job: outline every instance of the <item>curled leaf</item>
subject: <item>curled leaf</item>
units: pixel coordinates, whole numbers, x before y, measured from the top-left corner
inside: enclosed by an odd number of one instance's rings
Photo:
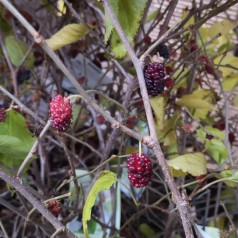
[[[91,218],[91,211],[93,206],[94,206],[98,193],[102,191],[102,190],[106,190],[110,189],[110,188],[116,180],[116,175],[112,172],[105,170],[106,171],[102,171],[99,177],[93,186],[89,193],[83,208],[82,220],[83,222],[83,228],[85,236],[87,238],[89,237],[88,231],[88,227],[87,223]]]

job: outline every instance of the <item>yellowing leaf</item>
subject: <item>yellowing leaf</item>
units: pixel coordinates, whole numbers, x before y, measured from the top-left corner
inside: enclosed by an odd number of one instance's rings
[[[83,227],[84,233],[86,238],[89,238],[87,221],[88,222],[91,218],[91,211],[93,206],[94,206],[98,193],[102,191],[102,190],[106,190],[110,189],[110,188],[116,180],[116,176],[114,173],[107,170],[103,170],[105,171],[102,171],[99,177],[93,186],[89,193],[83,208],[83,212],[82,217]]]
[[[61,48],[67,45],[77,41],[84,37],[89,31],[88,27],[87,29],[83,24],[70,24],[65,26],[51,37],[51,38],[46,40],[47,44],[49,45],[51,49],[56,50]]]
[[[184,26],[184,28],[188,28],[189,26],[194,25],[194,21],[195,23],[194,18],[193,16],[189,18],[189,19]],[[187,17],[190,12],[188,10],[184,10],[182,13],[182,20],[183,20]]]
[[[214,64],[220,65],[218,64],[224,65],[221,67],[219,67],[219,71],[223,72],[222,73],[223,78],[225,78],[230,75],[234,73],[237,73],[238,64],[237,57],[236,57],[230,53],[227,53],[225,57],[223,55],[219,56],[214,59]],[[226,65],[228,66],[232,66],[230,67],[226,67]],[[233,67],[235,68],[232,68]]]
[[[160,129],[162,130],[158,130],[157,125],[156,126],[158,137],[161,143],[162,141],[165,146],[171,145],[176,143],[177,139],[175,131],[175,123],[178,117],[178,113],[174,113],[176,114],[171,118],[166,120],[164,120],[164,124],[163,128]]]
[[[204,109],[211,110],[213,107],[213,105],[209,103],[202,99],[194,98],[193,97],[189,95],[186,95],[184,96],[175,103],[180,106],[184,106],[189,108],[198,109]]]
[[[156,121],[157,127],[159,130],[163,129],[164,125],[164,121],[165,109],[166,101],[164,97],[160,96],[155,96],[157,97],[152,97],[150,98],[150,102],[156,118]]]
[[[172,174],[174,169],[175,171],[175,175],[179,176],[184,175],[188,173],[194,176],[199,176],[207,173],[206,162],[206,161],[205,157],[203,153],[190,153],[192,154],[187,154],[179,156],[174,159],[169,160],[168,163],[169,166],[172,170]]]
[[[238,74],[233,74],[229,77],[227,77],[223,79],[222,84],[224,90],[226,91],[230,91],[234,89],[236,85],[237,87],[238,83]]]
[[[228,20],[224,20],[220,22],[217,22],[211,25],[208,29],[207,33],[210,38],[216,37],[215,36],[219,33],[221,33],[223,35],[227,35],[236,25],[236,24]]]
[[[66,7],[64,1],[65,0],[58,0],[57,3],[57,10],[58,8],[57,16],[60,16],[65,15],[66,11]]]
[[[185,95],[179,99],[176,103],[177,105],[182,106],[183,106],[194,109],[202,109],[211,110],[213,107],[214,106],[207,101],[211,98],[209,98],[210,91],[208,90],[197,90],[192,93],[193,94]]]

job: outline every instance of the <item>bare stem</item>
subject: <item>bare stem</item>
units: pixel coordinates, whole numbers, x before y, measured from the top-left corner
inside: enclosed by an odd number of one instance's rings
[[[188,205],[186,201],[182,197],[178,190],[173,178],[171,174],[167,163],[162,152],[158,141],[151,108],[149,101],[149,98],[147,92],[143,74],[139,59],[135,54],[135,53],[131,47],[123,30],[114,13],[108,0],[104,0],[105,9],[120,37],[133,63],[137,73],[139,83],[146,114],[152,141],[153,139],[153,148],[155,155],[158,160],[164,174],[166,181],[172,192],[172,198],[176,204],[179,211],[186,237],[191,238],[193,237],[192,229],[190,221]]]
[[[76,236],[68,230],[66,229],[64,225],[59,222],[57,218],[51,213],[49,211],[44,205],[41,201],[40,201],[31,193],[30,193],[24,185],[22,181],[22,180],[17,177],[13,177],[9,175],[0,169],[0,178],[11,185],[14,188],[24,197],[26,198],[28,202],[32,204],[34,208],[38,210],[46,220],[52,224],[56,230],[63,229],[67,232],[67,236],[65,237],[75,238]]]

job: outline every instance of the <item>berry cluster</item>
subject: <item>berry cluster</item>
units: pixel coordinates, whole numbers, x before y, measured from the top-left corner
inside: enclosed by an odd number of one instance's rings
[[[6,110],[4,108],[0,108],[0,123],[4,122],[6,118]]]
[[[140,156],[139,157],[139,153],[132,153],[128,159],[127,160],[128,173],[128,177],[130,181],[131,185],[137,188],[143,187],[147,185],[148,185],[152,175],[152,165],[150,159],[148,158],[143,154]]]
[[[56,216],[58,216],[58,215],[61,210],[60,204],[58,200],[52,200],[48,202],[47,205],[48,209]]]
[[[169,59],[170,56],[169,51],[167,45],[166,45],[162,43],[158,45],[156,49],[160,55],[162,57],[166,59]]]
[[[62,132],[67,130],[69,127],[71,123],[72,115],[72,108],[70,102],[70,100],[65,97],[61,96],[62,95],[57,95],[50,103],[50,118],[53,128],[57,130]]]
[[[161,63],[152,63],[150,64],[149,64],[144,67],[144,76],[148,94],[152,96],[156,96],[164,91],[165,83],[164,76],[165,78],[164,65]]]

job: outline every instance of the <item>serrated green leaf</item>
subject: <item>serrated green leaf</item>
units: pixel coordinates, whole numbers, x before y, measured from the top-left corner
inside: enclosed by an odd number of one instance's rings
[[[139,27],[139,23],[142,17],[143,13],[143,11],[147,3],[147,0],[119,0],[112,4],[112,6],[118,19],[118,20],[124,31],[130,44],[133,44],[133,40],[137,32]],[[105,24],[106,28],[105,41],[106,43],[111,35],[112,35],[111,46],[113,52],[117,58],[121,58],[125,56],[127,52],[116,31],[110,22],[109,18],[107,16],[105,17],[106,21]],[[113,2],[112,0],[111,3]]]
[[[1,162],[10,166],[16,167],[20,165],[27,155],[36,139],[31,133],[28,129],[24,118],[21,114],[13,110],[7,110],[7,116],[5,122],[0,124],[0,154],[4,155],[0,157]]]
[[[206,162],[206,161],[205,157],[203,153],[192,153],[188,154],[182,155],[168,161],[168,164],[171,169],[172,167],[172,173],[174,176],[173,171],[174,170],[176,171],[175,175],[178,176],[184,175],[188,173],[194,176],[199,176],[207,173]]]
[[[106,44],[109,39],[111,35],[114,28],[114,26],[109,17],[107,13],[105,13],[105,26],[106,30],[104,38],[104,41]],[[114,12],[117,18],[118,16],[118,0],[109,0],[109,1]]]
[[[19,66],[21,62],[28,50],[28,47],[26,43],[22,41],[18,40],[12,35],[11,35],[5,38],[5,44],[7,52],[10,58],[12,64],[17,67]],[[26,67],[31,68],[34,66],[34,59],[33,52],[30,52],[29,54],[22,65]]]
[[[150,103],[154,112],[156,119],[157,128],[160,130],[163,129],[164,125],[164,121],[165,111],[166,101],[165,97],[159,96],[155,96],[157,97],[151,97],[150,99]]]
[[[56,50],[61,48],[67,45],[77,41],[79,40],[88,34],[89,30],[90,29],[86,28],[83,24],[69,24],[65,26],[57,32],[50,38],[46,40],[47,44],[49,45],[52,50]]]
[[[228,157],[228,153],[226,147],[222,141],[217,139],[210,139],[212,140],[208,140],[205,144],[205,147],[210,156],[219,164],[222,164]]]
[[[85,236],[87,238],[89,237],[88,230],[87,222],[91,219],[91,211],[93,206],[94,206],[98,193],[102,191],[102,190],[106,190],[110,189],[110,188],[116,180],[116,174],[106,170],[105,170],[103,171],[102,171],[99,177],[93,186],[89,193],[83,208],[82,220],[83,224],[83,228]]]

